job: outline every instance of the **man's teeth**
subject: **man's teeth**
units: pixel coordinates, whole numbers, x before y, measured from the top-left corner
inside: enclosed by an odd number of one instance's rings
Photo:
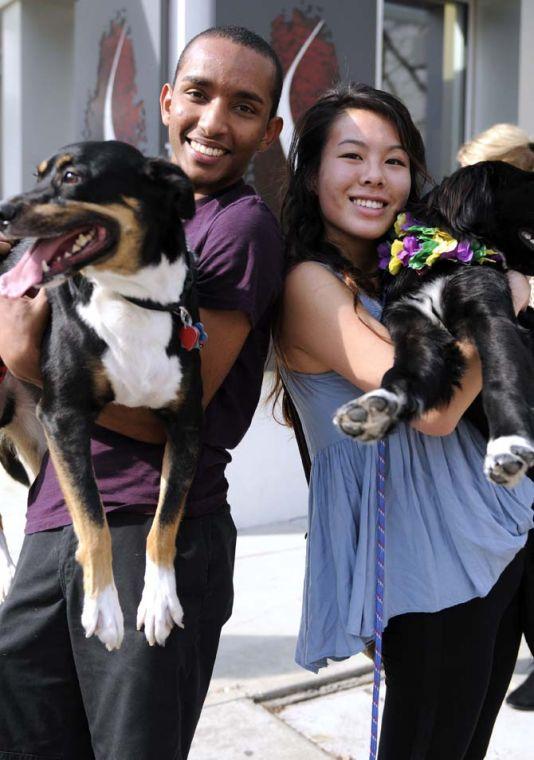
[[[351,198],[351,202],[356,205],[362,206],[368,208],[378,209],[382,208],[386,205],[384,202],[357,198]]]
[[[224,155],[225,151],[218,148],[208,147],[204,145],[193,140],[190,140],[190,144],[194,150],[208,156],[214,156],[219,157]]]

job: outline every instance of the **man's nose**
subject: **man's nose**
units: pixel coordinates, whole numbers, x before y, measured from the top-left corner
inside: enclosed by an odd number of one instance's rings
[[[225,133],[227,129],[227,117],[226,108],[219,100],[215,99],[203,105],[201,116],[199,120],[199,125],[206,135],[215,135]]]

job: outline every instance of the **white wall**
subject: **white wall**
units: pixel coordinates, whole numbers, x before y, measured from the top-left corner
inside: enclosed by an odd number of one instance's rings
[[[270,390],[272,374],[268,371],[265,375],[262,399],[254,417],[251,427],[243,440],[233,453],[233,460],[226,470],[229,483],[229,501],[237,528],[245,528],[294,518],[307,514],[307,487],[295,438],[291,430],[279,424],[273,419],[270,402],[266,402],[266,397]]]
[[[534,100],[533,93],[534,71],[534,58],[532,38],[534,33],[534,0],[522,0],[521,5],[520,39],[519,62],[519,125],[527,131],[530,135],[534,135]]]
[[[32,175],[36,165],[58,148],[74,139],[72,34],[73,28],[74,0],[18,0],[10,4],[0,3],[2,15],[2,193],[4,197],[28,188],[33,182]]]
[[[470,121],[472,136],[498,122],[517,122],[518,116],[519,33],[521,0],[477,0],[473,17],[475,28],[471,39],[474,46],[471,59],[474,67],[472,101],[468,106],[472,109]]]

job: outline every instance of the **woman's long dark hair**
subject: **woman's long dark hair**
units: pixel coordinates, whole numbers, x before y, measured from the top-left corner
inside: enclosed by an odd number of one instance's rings
[[[306,111],[297,124],[291,145],[288,161],[288,186],[282,209],[282,227],[285,238],[287,270],[301,261],[314,261],[326,264],[341,275],[356,297],[358,290],[362,289],[372,295],[376,295],[376,273],[364,273],[342,254],[338,247],[326,239],[325,228],[317,195],[313,189],[318,175],[323,151],[333,124],[337,118],[349,109],[369,110],[388,120],[397,131],[401,145],[408,155],[410,164],[411,184],[407,207],[418,201],[424,185],[430,178],[426,167],[425,150],[422,138],[407,109],[400,100],[388,93],[360,83],[348,83],[338,85],[324,94]],[[273,337],[277,366],[285,361],[278,341],[281,322],[281,304],[273,325]],[[281,378],[277,367],[274,391],[272,395],[276,401],[282,389]],[[283,403],[284,420],[291,425],[291,416]]]

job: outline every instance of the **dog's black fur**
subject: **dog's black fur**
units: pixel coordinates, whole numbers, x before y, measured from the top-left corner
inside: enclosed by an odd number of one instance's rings
[[[194,473],[200,445],[201,399],[200,360],[198,350],[186,351],[179,345],[180,307],[186,308],[194,321],[199,320],[192,282],[192,265],[179,219],[193,216],[194,202],[191,184],[179,168],[159,158],[147,158],[127,144],[112,141],[71,144],[39,166],[36,188],[0,205],[0,221],[5,235],[24,240],[7,263],[25,256],[30,243],[44,244],[72,233],[46,264],[37,287],[46,287],[52,315],[42,346],[41,366],[43,389],[38,412],[80,544],[78,558],[83,565],[86,596],[95,599],[102,591],[103,579],[114,588],[106,549],[91,547],[106,537],[107,526],[91,462],[89,441],[92,423],[105,405],[117,399],[120,370],[110,370],[105,359],[115,350],[104,339],[99,321],[108,318],[94,300],[103,282],[109,299],[128,315],[144,324],[157,319],[168,330],[169,342],[161,350],[162,381],[172,380],[176,388],[152,409],[167,431],[163,487],[152,531],[152,562],[173,566],[175,539],[188,489]],[[96,632],[109,649],[119,646],[122,638],[120,607],[113,620],[106,620],[109,609],[98,608],[92,622],[84,621],[87,633]],[[160,267],[166,273],[157,282],[173,278],[173,272],[188,273],[183,280],[168,284],[167,293],[144,290],[145,278],[156,277]],[[129,350],[140,357],[152,347],[142,344],[143,336],[131,332]],[[79,233],[95,235],[82,249],[68,255]],[[168,631],[158,632],[156,623],[150,643],[163,643]],[[141,395],[129,406],[151,406]],[[7,459],[15,476],[20,474],[12,456]],[[144,372],[143,361],[139,361],[139,373]],[[7,395],[8,408],[15,396]]]
[[[367,394],[340,409],[335,419],[344,432],[364,441],[376,440],[386,434],[400,420],[411,420],[431,409],[446,405],[451,399],[455,386],[460,385],[466,363],[456,341],[469,339],[477,346],[483,369],[482,399],[491,442],[508,437],[515,438],[486,460],[485,471],[497,483],[513,486],[534,462],[534,363],[530,335],[519,326],[514,314],[510,291],[503,265],[465,265],[443,259],[421,272],[403,267],[396,277],[386,273],[383,321],[391,335],[395,348],[395,364],[384,376],[380,391]],[[479,241],[504,254],[507,267],[528,275],[534,275],[534,175],[502,162],[483,162],[458,170],[435,188],[411,214],[421,223],[444,230],[459,240]],[[532,314],[524,318],[532,323]]]

